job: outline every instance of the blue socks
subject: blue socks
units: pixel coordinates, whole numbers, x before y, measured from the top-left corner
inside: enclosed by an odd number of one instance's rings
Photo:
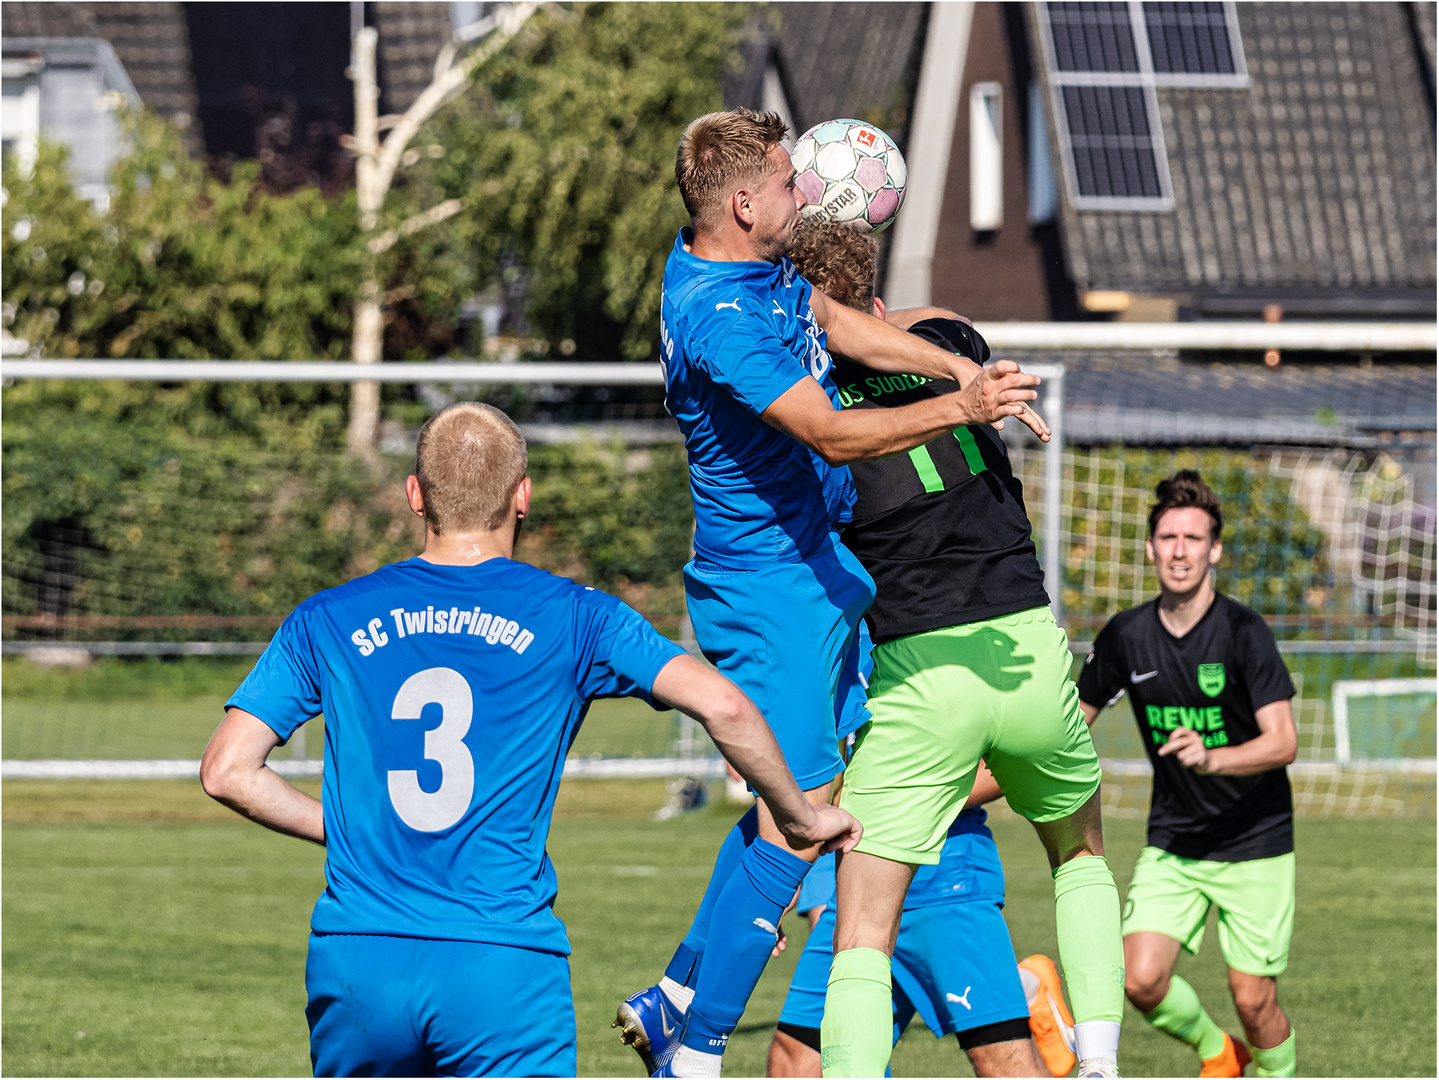
[[[747,848],[757,837],[758,808],[752,807],[728,833],[717,855],[713,872],[691,927],[664,974],[681,985],[693,988],[698,975],[699,961],[703,954],[708,937],[713,909],[726,884],[739,866]]]
[[[774,947],[779,918],[813,864],[757,837],[744,849],[738,868],[719,891],[709,915],[709,937],[714,937],[715,947],[705,950],[697,966],[696,991],[682,1038],[683,1045],[701,1053],[721,1054],[728,1036],[737,1024]]]

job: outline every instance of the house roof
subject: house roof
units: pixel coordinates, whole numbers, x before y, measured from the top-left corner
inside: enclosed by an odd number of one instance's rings
[[[928,3],[864,3],[818,2],[770,4],[773,21],[759,20],[760,36],[741,50],[745,68],[727,78],[726,100],[729,105],[759,106],[765,66],[772,58],[776,63],[791,114],[800,132],[830,118],[853,117],[879,125],[904,147],[929,8]]]
[[[1251,83],[1244,89],[1158,88],[1158,100],[1174,187],[1174,210],[1165,212],[1076,211],[1065,199],[1061,209],[1062,232],[1072,274],[1079,288],[1195,295],[1202,315],[1207,305],[1237,315],[1243,296],[1277,299],[1287,291],[1294,314],[1307,303],[1332,314],[1348,295],[1356,307],[1407,315],[1434,308],[1436,220],[1434,113],[1418,26],[1433,28],[1433,4],[1414,10],[1401,3],[1236,4]]]
[[[0,24],[4,37],[99,38],[109,42],[143,103],[186,130],[186,142],[193,153],[202,148],[198,118],[198,101],[192,73],[188,30],[182,3],[170,2],[47,2],[43,0],[12,0],[0,6]]]
[[[441,2],[399,2],[395,0],[383,0],[372,5],[372,23],[378,31],[378,56],[379,76],[384,95],[382,108],[391,113],[403,113],[433,80],[435,60],[452,35],[452,18],[449,4]]]

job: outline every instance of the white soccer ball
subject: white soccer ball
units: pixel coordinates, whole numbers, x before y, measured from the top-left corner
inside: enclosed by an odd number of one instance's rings
[[[804,220],[821,223],[855,221],[865,226],[867,231],[880,231],[891,223],[902,204],[908,174],[903,156],[891,138],[878,128],[856,119],[837,119],[820,124],[800,135],[790,156],[797,174],[795,183],[808,201],[802,212]]]

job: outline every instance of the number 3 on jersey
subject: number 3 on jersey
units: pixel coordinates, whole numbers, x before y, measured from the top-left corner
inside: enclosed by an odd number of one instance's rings
[[[442,774],[441,784],[435,792],[426,792],[421,788],[416,770],[390,770],[387,775],[390,799],[395,810],[404,823],[417,831],[438,832],[456,824],[468,809],[474,790],[474,760],[463,739],[469,729],[473,714],[473,698],[470,686],[460,673],[450,668],[436,667],[418,672],[405,681],[396,696],[392,710],[392,720],[419,720],[426,705],[439,704],[442,715],[441,725],[425,732],[425,758],[440,763]]]

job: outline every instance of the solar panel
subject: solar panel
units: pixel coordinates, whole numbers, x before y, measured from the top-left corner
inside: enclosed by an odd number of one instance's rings
[[[1145,2],[1142,7],[1155,74],[1216,75],[1237,75],[1238,71],[1231,43],[1230,26],[1226,4],[1218,2],[1185,3]]]
[[[1063,86],[1061,93],[1074,167],[1074,178],[1080,198],[1120,199],[1164,199],[1145,90],[1138,86]]]
[[[1087,72],[1138,73],[1140,69],[1129,5],[1121,2],[1097,3],[1079,3],[1067,2],[1046,4],[1053,41],[1055,66],[1058,71]]]
[[[1077,209],[1171,209],[1173,199],[1156,91],[1157,86],[1238,87],[1248,83],[1233,2],[1053,3],[1036,3],[1070,199]]]

